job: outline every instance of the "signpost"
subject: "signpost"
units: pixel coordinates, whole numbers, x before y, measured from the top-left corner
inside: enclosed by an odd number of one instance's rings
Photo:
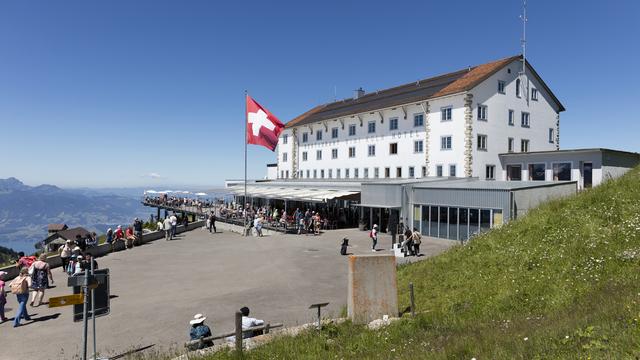
[[[55,298],[50,298],[49,307],[74,305],[73,314],[73,318],[74,322],[83,321],[83,349],[82,360],[87,360],[87,346],[88,320],[90,315],[93,323],[93,359],[96,359],[96,337],[95,318],[109,314],[110,308],[109,269],[105,269],[95,270],[93,261],[91,261],[91,269],[85,269],[84,275],[79,274],[68,278],[68,286],[73,287],[74,295],[63,296]]]

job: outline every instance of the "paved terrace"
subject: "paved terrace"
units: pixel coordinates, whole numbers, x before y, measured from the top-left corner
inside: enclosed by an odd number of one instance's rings
[[[314,311],[307,309],[311,303],[330,302],[325,315],[337,317],[346,303],[347,289],[347,258],[339,255],[339,244],[345,235],[350,239],[351,251],[356,254],[371,254],[370,243],[366,233],[351,229],[328,231],[317,237],[278,234],[261,238],[251,237],[245,238],[230,232],[211,234],[201,228],[182,234],[173,241],[158,240],[130,250],[122,251],[98,259],[100,268],[110,268],[111,280],[111,314],[96,319],[99,354],[113,356],[135,348],[155,344],[149,351],[166,351],[173,347],[183,350],[182,345],[188,339],[189,321],[195,313],[204,313],[214,334],[234,329],[234,311],[245,305],[250,307],[253,316],[272,322],[281,322],[288,326],[313,322]],[[82,325],[72,321],[71,307],[50,308],[43,306],[27,309],[34,320],[14,329],[11,321],[0,324],[1,338],[0,359],[63,359],[72,358],[80,353]],[[47,291],[46,297],[70,294],[72,290],[66,286],[66,276],[60,268],[53,269],[56,287]],[[439,253],[456,243],[439,239],[424,239],[421,250],[430,256]],[[17,304],[14,295],[8,294],[7,315],[12,319]],[[390,237],[382,236],[378,246],[390,247]]]

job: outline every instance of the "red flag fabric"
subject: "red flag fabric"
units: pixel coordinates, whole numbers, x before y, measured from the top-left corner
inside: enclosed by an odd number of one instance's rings
[[[275,116],[249,96],[247,94],[246,99],[246,111],[247,129],[246,140],[248,144],[254,144],[266,147],[273,151],[274,151],[278,143],[278,139],[280,134],[284,128],[284,124],[279,121]]]

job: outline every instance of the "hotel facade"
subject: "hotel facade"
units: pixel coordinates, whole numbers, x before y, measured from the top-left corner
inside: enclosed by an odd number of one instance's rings
[[[565,109],[548,87],[528,63],[523,73],[523,62],[520,55],[384,90],[367,93],[358,89],[355,97],[316,107],[290,121],[281,135],[278,148],[277,177],[281,179],[401,179],[436,177],[476,177],[482,179],[501,179],[503,169],[498,155],[502,153],[557,150],[559,146],[560,114]]]

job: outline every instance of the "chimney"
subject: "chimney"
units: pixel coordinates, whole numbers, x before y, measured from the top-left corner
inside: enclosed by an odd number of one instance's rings
[[[359,99],[359,98],[364,96],[365,95],[365,91],[361,87],[356,90],[355,91],[354,99]]]

